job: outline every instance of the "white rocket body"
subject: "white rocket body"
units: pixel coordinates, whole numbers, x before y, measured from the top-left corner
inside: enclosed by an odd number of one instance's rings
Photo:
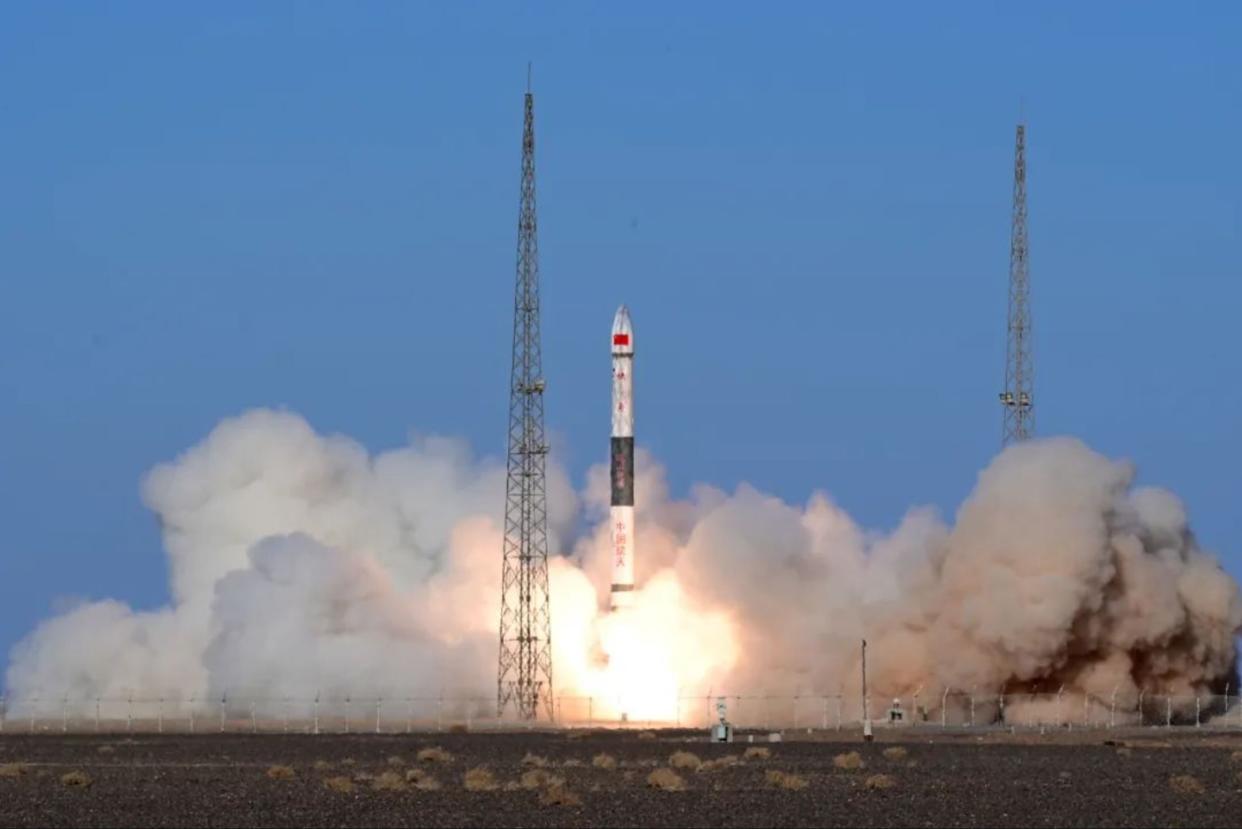
[[[611,340],[612,368],[611,498],[612,581],[609,606],[614,610],[632,605],[634,585],[634,491],[633,382],[633,333],[628,310],[623,304],[614,317]]]

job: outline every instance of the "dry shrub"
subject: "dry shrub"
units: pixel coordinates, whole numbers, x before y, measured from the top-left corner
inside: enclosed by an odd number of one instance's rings
[[[686,787],[683,778],[670,768],[665,767],[656,769],[647,776],[647,786],[663,791],[683,791]]]
[[[323,771],[332,768],[332,764],[326,760],[320,759],[313,764],[313,768],[318,771]]]
[[[746,749],[743,755],[743,759],[748,760],[765,760],[770,759],[771,755],[770,749],[758,746],[753,746]]]
[[[608,753],[601,753],[594,756],[591,764],[596,768],[606,770],[613,770],[617,768],[617,759]]]
[[[406,784],[400,773],[390,770],[382,773],[372,781],[372,788],[377,791],[405,791]]]
[[[325,787],[335,792],[347,794],[354,792],[355,786],[354,782],[348,777],[344,776],[334,776],[323,780]]]
[[[92,778],[82,771],[75,770],[64,774],[61,778],[61,782],[65,787],[88,788],[93,784]]]
[[[651,731],[643,731],[638,734],[637,737],[640,740],[652,740],[656,739],[656,734]]]
[[[461,723],[456,723],[450,726],[449,731],[450,734],[464,734],[469,733],[468,725]]]
[[[835,755],[833,763],[836,768],[843,770],[856,770],[865,768],[865,764],[860,754],[857,751]]]
[[[517,781],[507,781],[502,787],[503,791],[509,792],[510,791],[520,791],[522,788],[521,784]]]
[[[1205,786],[1195,777],[1188,775],[1177,775],[1170,778],[1170,785],[1173,790],[1181,794],[1194,795],[1200,795],[1205,793]]]
[[[418,752],[417,758],[420,762],[429,763],[439,763],[444,764],[451,763],[453,758],[451,754],[442,748],[438,747],[429,747]]]
[[[387,757],[387,764],[392,767],[399,767],[405,765],[405,761],[402,757],[395,755]]]
[[[464,787],[469,791],[479,792],[480,791],[493,791],[497,789],[498,785],[490,770],[485,767],[481,766],[467,770],[464,776]]]
[[[428,773],[421,769],[415,768],[407,771],[406,776],[406,781],[413,784],[415,788],[424,791],[435,791],[440,789],[441,785],[437,779]]]
[[[740,757],[736,755],[722,755],[721,757],[704,762],[698,769],[699,772],[711,772],[722,769],[734,767],[741,762]]]
[[[1234,751],[1231,755],[1231,760],[1234,762],[1242,762],[1242,751]]]
[[[284,765],[273,765],[267,770],[266,775],[269,779],[276,780],[287,780],[294,779],[295,773],[291,767]]]
[[[18,778],[28,773],[28,769],[26,765],[21,762],[0,764],[0,778]]]
[[[342,765],[349,766],[355,765],[356,762],[354,758],[350,757],[342,759],[341,763]]]
[[[701,759],[696,755],[690,752],[684,751],[677,751],[671,755],[668,762],[669,766],[675,769],[681,769],[693,771],[697,771],[702,765]]]
[[[558,777],[549,773],[543,769],[536,768],[528,771],[523,774],[520,779],[520,786],[524,789],[531,790],[564,783],[563,778]]]
[[[887,759],[893,761],[899,761],[906,758],[908,753],[905,747],[895,746],[885,749],[883,752],[883,756]]]
[[[807,788],[808,782],[805,778],[799,775],[777,770],[768,770],[765,775],[765,780],[768,785],[787,790],[801,790]]]
[[[567,788],[562,781],[546,787],[541,793],[539,800],[542,805],[549,806],[556,806],[575,807],[581,805],[581,800],[578,795]]]
[[[521,765],[534,768],[546,768],[549,764],[547,759],[534,753],[529,752],[522,758]]]
[[[562,762],[562,767],[567,768],[577,768],[582,766],[583,762],[577,758],[569,758]]]
[[[867,790],[884,790],[892,788],[897,784],[894,778],[885,774],[876,774],[868,777],[864,783]]]
[[[109,744],[100,745],[97,749],[97,752],[101,754],[110,754],[115,752],[115,747]]]

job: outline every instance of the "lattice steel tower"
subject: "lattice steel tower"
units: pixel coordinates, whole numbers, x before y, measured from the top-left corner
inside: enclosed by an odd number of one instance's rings
[[[545,472],[547,450],[544,427],[544,380],[542,375],[535,184],[533,99],[528,76],[524,125],[508,436],[508,450],[501,609],[499,629],[498,715],[502,716],[511,703],[520,719],[536,719],[542,707],[553,720],[549,595],[547,560],[548,547]]]
[[[999,395],[1003,408],[1003,427],[1002,446],[1028,439],[1034,432],[1032,337],[1028,261],[1025,144],[1025,123],[1018,123],[1016,130],[1016,145],[1014,175],[1009,284],[1008,327],[1004,391]]]

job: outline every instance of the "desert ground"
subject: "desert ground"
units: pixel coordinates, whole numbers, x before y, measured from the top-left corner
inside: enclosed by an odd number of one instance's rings
[[[574,731],[389,735],[0,735],[0,826],[767,826],[1242,826],[1242,735],[1177,728],[1046,734],[889,732],[867,745],[851,734],[784,734],[781,743],[743,734],[731,745],[709,744],[703,732]]]

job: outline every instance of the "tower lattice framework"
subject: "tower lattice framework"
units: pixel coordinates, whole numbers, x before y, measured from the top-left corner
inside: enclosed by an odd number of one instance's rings
[[[545,471],[547,450],[544,425],[544,379],[542,374],[534,148],[534,104],[528,82],[525,105],[508,434],[508,449],[501,608],[499,628],[498,713],[502,717],[511,705],[520,719],[535,720],[543,708],[550,720],[554,719],[547,553],[548,545]]]
[[[1003,411],[1002,446],[1028,439],[1034,434],[1033,373],[1027,222],[1025,141],[1025,123],[1018,123],[1016,137],[1011,234],[1005,386],[1000,395]]]

